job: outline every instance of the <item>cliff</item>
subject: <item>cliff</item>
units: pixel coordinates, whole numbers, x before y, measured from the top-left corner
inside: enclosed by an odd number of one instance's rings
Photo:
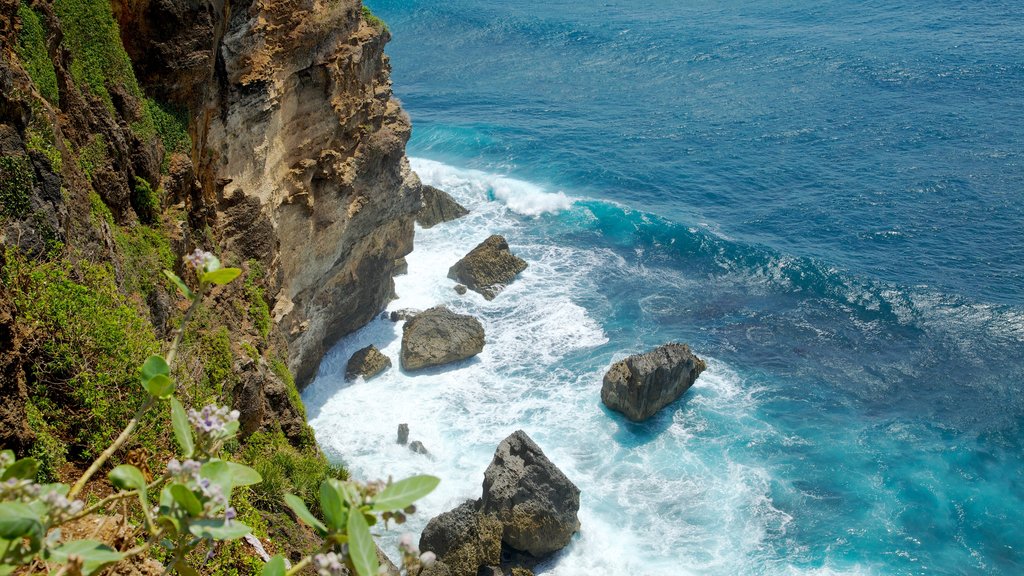
[[[394,263],[412,249],[414,212],[420,204],[420,186],[403,153],[411,124],[392,94],[384,46],[390,34],[354,0],[313,1],[129,0],[0,0],[0,397],[0,445],[38,458],[42,480],[71,476],[117,433],[138,405],[137,369],[145,357],[161,349],[183,313],[182,302],[159,272],[167,267],[183,275],[182,256],[198,247],[216,252],[224,262],[244,268],[242,280],[214,291],[183,342],[174,376],[191,405],[222,401],[240,409],[244,439],[237,456],[276,478],[245,497],[239,513],[259,513],[268,533],[277,531],[283,546],[304,546],[295,524],[273,506],[283,492],[315,491],[323,476],[345,474],[328,467],[312,439],[296,389],[314,376],[325,348],[376,315],[392,297]],[[166,461],[173,449],[163,413],[147,416],[137,436],[113,461]]]

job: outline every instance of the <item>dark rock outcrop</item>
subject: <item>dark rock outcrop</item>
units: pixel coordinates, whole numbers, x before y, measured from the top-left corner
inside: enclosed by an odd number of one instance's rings
[[[404,370],[413,371],[466,359],[476,355],[482,351],[485,341],[483,325],[473,316],[457,314],[440,305],[418,314],[404,325],[401,354],[401,365]]]
[[[521,430],[515,432],[500,444],[490,465],[485,472],[480,511],[485,514],[494,514],[503,524],[503,541],[513,548],[527,552],[534,556],[544,556],[565,547],[580,526],[578,516],[580,491],[545,455],[536,443]]]
[[[392,366],[391,360],[374,346],[370,345],[355,352],[347,363],[345,379],[349,381],[354,380],[360,376],[368,380],[378,375]]]
[[[406,321],[410,320],[421,312],[415,309],[402,309],[400,310],[392,311],[389,316],[392,322]]]
[[[528,265],[526,261],[512,254],[505,238],[499,235],[492,235],[449,269],[448,277],[483,295],[486,300],[493,300],[506,285],[512,282],[519,273],[526,269]]]
[[[429,185],[423,185],[421,189],[424,205],[416,215],[416,222],[427,229],[441,223],[457,219],[469,214],[469,210],[463,207],[448,194],[441,190]]]
[[[423,455],[429,455],[429,452],[425,446],[422,442],[417,440],[418,441],[413,441],[409,444],[409,448],[412,452]]]
[[[422,534],[419,545],[421,550],[434,552],[447,566],[454,575],[470,574],[475,576],[480,567],[499,564],[501,560],[502,538],[502,524],[492,515],[480,514],[476,508],[476,503],[470,500],[453,509],[430,520]]]
[[[652,416],[659,410],[677,399],[690,388],[697,378],[706,368],[705,362],[693,354],[686,344],[670,343],[647,353],[634,355],[614,364],[604,376],[601,398],[606,406],[620,412],[632,421],[642,421]]]
[[[461,284],[456,284],[454,288],[455,292],[460,295],[464,295],[466,294],[468,289],[465,285]]]
[[[398,425],[397,443],[401,445],[406,445],[408,441],[410,431],[408,423],[403,423]]]
[[[431,520],[422,534],[419,549],[434,552],[452,576],[477,576],[483,569],[521,575],[533,574],[527,567],[535,564],[537,559],[565,547],[580,526],[577,516],[580,492],[556,466],[549,461],[538,446],[522,431],[517,431],[500,444],[490,465],[485,472],[482,499],[465,502],[456,508]]]

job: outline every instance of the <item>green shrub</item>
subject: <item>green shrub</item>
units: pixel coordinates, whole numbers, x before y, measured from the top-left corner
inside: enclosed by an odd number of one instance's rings
[[[288,396],[293,408],[300,414],[302,419],[306,420],[306,412],[295,382],[294,378],[285,362],[277,358],[273,358],[270,363],[271,367],[274,372],[287,385]]]
[[[153,190],[149,182],[142,178],[136,176],[135,181],[134,194],[132,198],[132,206],[141,221],[145,224],[153,224],[158,221],[161,210],[161,201],[159,193]]]
[[[316,503],[320,483],[327,478],[348,479],[348,472],[344,468],[331,465],[315,446],[302,451],[291,445],[281,431],[257,432],[249,438],[242,454],[242,460],[258,471],[264,479],[262,483],[252,487],[251,503],[265,510],[281,511],[285,509],[282,501],[283,495],[289,493],[297,495],[312,506]]]
[[[271,317],[268,304],[265,298],[264,289],[257,283],[265,276],[262,267],[258,261],[249,260],[249,272],[246,276],[243,287],[249,304],[248,315],[261,336],[264,340],[268,337],[271,326]]]
[[[91,182],[96,171],[106,164],[108,152],[106,138],[101,134],[95,134],[90,138],[89,142],[78,151],[78,160],[79,166],[87,178]]]
[[[174,152],[187,154],[191,152],[192,143],[188,131],[187,111],[176,109],[169,105],[161,103],[153,99],[147,98],[145,102],[146,108],[153,121],[156,132],[163,143],[165,151],[168,156]]]
[[[18,15],[22,25],[17,44],[16,51],[26,71],[41,94],[51,103],[56,106],[59,99],[56,72],[52,61],[48,53],[46,40],[47,34],[40,16],[23,2],[19,8]]]
[[[31,208],[30,196],[34,179],[33,171],[29,161],[26,157],[0,156],[0,217],[19,219],[24,218]]]
[[[123,258],[124,291],[130,294],[135,293],[146,296],[160,283],[164,282],[163,276],[154,276],[150,270],[159,269],[173,269],[176,259],[168,240],[160,230],[147,226],[141,225],[121,227],[113,223],[111,215],[108,224],[112,227],[114,239]],[[97,195],[94,202],[98,201],[102,208],[95,207],[99,217],[108,218],[109,210]]]
[[[362,14],[363,18],[368,24],[377,29],[384,32],[389,32],[387,24],[373,13],[369,7],[363,5],[362,10]]]
[[[39,481],[44,482],[55,482],[59,480],[59,470],[66,464],[67,448],[66,443],[54,436],[55,431],[53,426],[44,416],[43,412],[31,401],[25,405],[27,423],[37,438],[28,454],[39,462]],[[51,414],[57,412],[52,406],[47,406],[47,412]],[[41,402],[47,402],[44,398]]]

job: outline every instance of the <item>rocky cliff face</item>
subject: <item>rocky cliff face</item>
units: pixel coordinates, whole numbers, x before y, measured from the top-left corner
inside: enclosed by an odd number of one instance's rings
[[[198,199],[192,211],[205,215],[232,261],[257,260],[269,273],[274,319],[288,343],[289,364],[301,386],[313,377],[326,347],[370,320],[393,295],[394,262],[412,250],[414,213],[420,205],[419,181],[410,170],[403,151],[410,134],[410,121],[392,95],[388,61],[382,50],[390,35],[386,30],[365,20],[359,0],[264,0],[228,2],[197,0],[115,0],[115,10],[140,77],[160,96],[192,110],[193,162],[202,189],[182,192]],[[187,164],[179,169],[185,182],[193,181]]]

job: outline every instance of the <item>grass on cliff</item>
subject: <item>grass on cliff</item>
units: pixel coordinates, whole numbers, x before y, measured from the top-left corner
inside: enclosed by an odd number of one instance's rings
[[[389,29],[387,25],[382,19],[375,15],[369,7],[362,5],[362,17],[368,24],[375,28],[384,32],[389,32]]]
[[[59,100],[57,78],[53,63],[48,53],[46,41],[47,33],[39,14],[23,1],[18,10],[18,16],[21,21],[22,28],[18,38],[16,53],[21,60],[24,68],[41,94],[52,104],[57,105]]]
[[[33,171],[28,159],[24,157],[0,156],[0,218],[20,219],[25,217],[31,209],[30,196],[34,178]]]

